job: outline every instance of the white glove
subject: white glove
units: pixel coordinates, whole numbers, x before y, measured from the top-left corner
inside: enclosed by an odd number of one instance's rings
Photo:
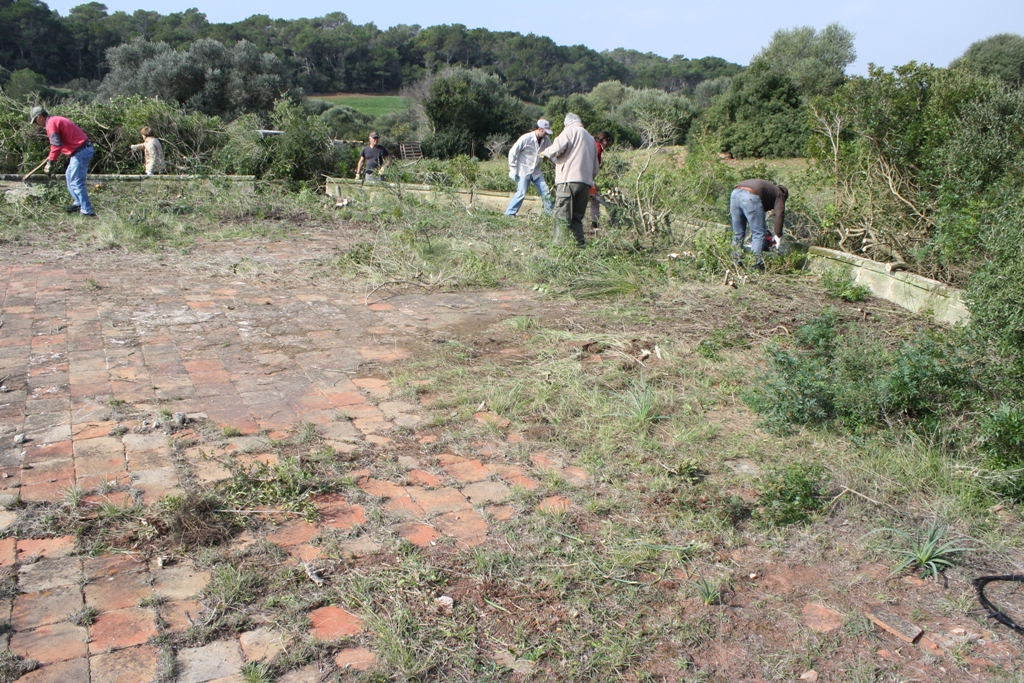
[[[48,174],[51,172],[51,162],[47,161],[44,167],[44,172]]]
[[[508,175],[509,179],[515,182],[519,181],[518,180],[518,176],[516,173],[515,169],[510,169]]]

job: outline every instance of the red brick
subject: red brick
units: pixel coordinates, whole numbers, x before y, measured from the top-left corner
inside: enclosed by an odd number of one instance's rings
[[[359,487],[368,494],[375,496],[391,498],[408,495],[405,488],[396,484],[371,478],[368,478],[359,482]]]
[[[76,540],[74,536],[64,536],[55,538],[43,539],[26,539],[17,541],[18,560],[23,562],[26,557],[64,557],[71,554],[75,550]]]
[[[26,447],[22,462],[29,464],[46,461],[65,459],[70,460],[72,458],[73,450],[71,441],[61,441],[49,444],[30,444]]]
[[[306,544],[317,535],[317,530],[315,526],[304,521],[300,520],[294,520],[281,525],[274,531],[266,536],[267,541],[284,547],[301,545]]]
[[[507,429],[511,424],[508,419],[494,413],[488,412],[478,412],[473,415],[475,421],[481,424],[493,426],[499,429]]]
[[[184,631],[201,619],[201,613],[204,608],[199,601],[187,600],[173,600],[165,603],[159,607],[159,614],[165,623],[167,631]]]
[[[21,482],[23,486],[41,485],[47,483],[62,484],[66,487],[70,487],[75,478],[75,471],[72,459],[54,460],[34,463],[30,469],[22,470],[21,475]]]
[[[354,526],[365,524],[367,520],[363,506],[350,504],[339,493],[320,497],[315,500],[319,512],[321,516],[321,526],[333,529],[348,529]]]
[[[152,646],[141,646],[93,656],[90,661],[90,683],[150,683],[157,679],[160,655],[159,649]]]
[[[450,512],[434,519],[433,523],[443,534],[454,537],[459,543],[460,547],[472,547],[486,542],[487,536],[487,523],[477,512],[470,510],[465,511]]]
[[[100,613],[89,628],[90,641],[89,646],[90,653],[97,653],[110,650],[116,650],[143,644],[157,633],[154,616],[149,610],[137,608],[129,608]]]
[[[408,496],[401,496],[390,499],[381,507],[386,511],[401,519],[422,519],[425,515],[423,509]]]
[[[505,521],[510,520],[514,513],[514,509],[512,506],[504,505],[490,505],[485,508],[485,510],[495,521]]]
[[[357,378],[352,380],[352,383],[359,388],[368,389],[381,389],[387,387],[388,383],[387,380],[372,378]]]
[[[0,539],[0,567],[5,567],[13,565],[16,560],[16,539],[12,537],[10,538]]]
[[[446,473],[458,481],[464,483],[470,483],[480,481],[487,479],[490,473],[486,467],[478,460],[471,460],[459,463],[454,463],[444,466]]]
[[[332,640],[347,636],[355,635],[361,632],[363,628],[363,623],[361,618],[337,606],[330,606],[317,609],[309,613],[312,626],[310,633],[312,637],[321,640]]]
[[[15,598],[11,615],[11,627],[16,631],[24,631],[41,626],[67,620],[71,613],[83,607],[81,590],[75,585],[55,587],[44,591],[19,595]]]
[[[344,670],[349,669],[359,671],[367,671],[373,668],[376,662],[376,656],[373,652],[361,647],[344,649],[338,652],[334,659],[335,663],[339,669]]]
[[[413,492],[412,498],[424,511],[427,516],[462,510],[470,509],[471,506],[466,498],[459,491],[449,488],[430,490],[417,490]]]
[[[567,512],[570,506],[570,500],[561,496],[549,496],[542,501],[538,506],[538,510],[542,512],[553,513],[560,513]]]
[[[148,581],[148,574],[137,572],[133,573],[123,574],[98,579],[85,585],[84,590],[86,603],[102,612],[127,608],[137,606],[142,599],[151,595],[153,591]]]
[[[408,522],[396,525],[395,532],[404,539],[417,546],[422,547],[429,547],[440,535],[435,528],[429,525],[415,522]]]
[[[366,399],[364,395],[358,392],[352,391],[346,392],[328,392],[324,394],[334,407],[339,407],[350,406],[365,403]]]
[[[11,638],[10,648],[13,653],[23,657],[36,660],[44,665],[73,659],[86,656],[88,651],[86,640],[87,634],[85,629],[66,622],[62,622],[51,625],[43,626],[31,631],[15,633]]]
[[[17,683],[83,683],[89,680],[89,661],[83,657],[44,666],[17,679]]]
[[[843,619],[842,615],[835,611],[818,604],[807,604],[801,611],[801,620],[804,625],[815,631],[824,633],[839,629],[843,624]]]
[[[443,483],[443,478],[423,470],[416,469],[408,472],[406,476],[409,482],[415,485],[430,487],[436,487]]]

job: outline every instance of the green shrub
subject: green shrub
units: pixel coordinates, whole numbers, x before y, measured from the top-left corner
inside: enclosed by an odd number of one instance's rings
[[[849,270],[845,268],[830,268],[822,274],[821,282],[826,292],[830,297],[850,302],[858,302],[866,300],[870,295],[870,289],[865,286],[856,284],[851,280]]]
[[[1024,502],[1024,409],[1003,404],[983,418],[980,425],[981,437],[981,449],[986,458],[986,465],[995,472],[996,488],[999,493],[1016,502]]]
[[[914,428],[930,431],[943,420],[948,421],[968,410],[983,405],[987,398],[986,391],[998,391],[994,380],[982,380],[981,373],[986,364],[978,357],[979,351],[957,331],[925,333],[890,350],[879,340],[837,326],[838,313],[827,308],[823,314],[799,328],[791,340],[776,340],[767,347],[768,368],[746,399],[749,405],[760,413],[765,424],[777,432],[786,432],[794,425],[819,425],[836,421],[851,429],[902,421]]]
[[[753,515],[756,520],[768,526],[785,526],[808,521],[811,515],[823,509],[826,480],[825,472],[820,465],[796,463],[768,470],[761,479],[762,491]]]

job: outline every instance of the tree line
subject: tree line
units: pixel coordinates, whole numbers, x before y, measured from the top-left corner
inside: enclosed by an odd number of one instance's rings
[[[286,86],[306,92],[393,92],[443,67],[481,68],[500,76],[515,97],[540,103],[552,96],[590,90],[603,81],[616,80],[635,87],[657,88],[672,92],[690,92],[700,81],[738,74],[743,67],[716,57],[690,59],[677,55],[670,58],[623,48],[602,53],[581,45],[563,46],[544,36],[468,28],[460,24],[430,26],[397,25],[382,31],[372,23],[357,25],[339,12],[316,18],[287,20],[257,14],[236,23],[211,23],[197,8],[165,15],[147,10],[109,12],[101,2],[90,2],[74,7],[63,17],[40,0],[0,0],[0,81],[20,70],[30,70],[48,84],[73,84],[79,88],[101,81],[109,72],[108,50],[137,41],[164,45],[175,51],[189,51],[197,41],[214,40],[228,49],[243,41],[252,45],[254,51],[275,57]]]

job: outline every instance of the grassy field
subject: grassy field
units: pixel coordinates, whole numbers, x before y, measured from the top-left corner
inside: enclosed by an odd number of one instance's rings
[[[399,96],[359,94],[353,93],[337,93],[335,94],[319,94],[311,95],[309,99],[318,99],[327,101],[337,105],[345,105],[371,116],[378,117],[388,113],[407,110],[411,104],[409,99]]]

